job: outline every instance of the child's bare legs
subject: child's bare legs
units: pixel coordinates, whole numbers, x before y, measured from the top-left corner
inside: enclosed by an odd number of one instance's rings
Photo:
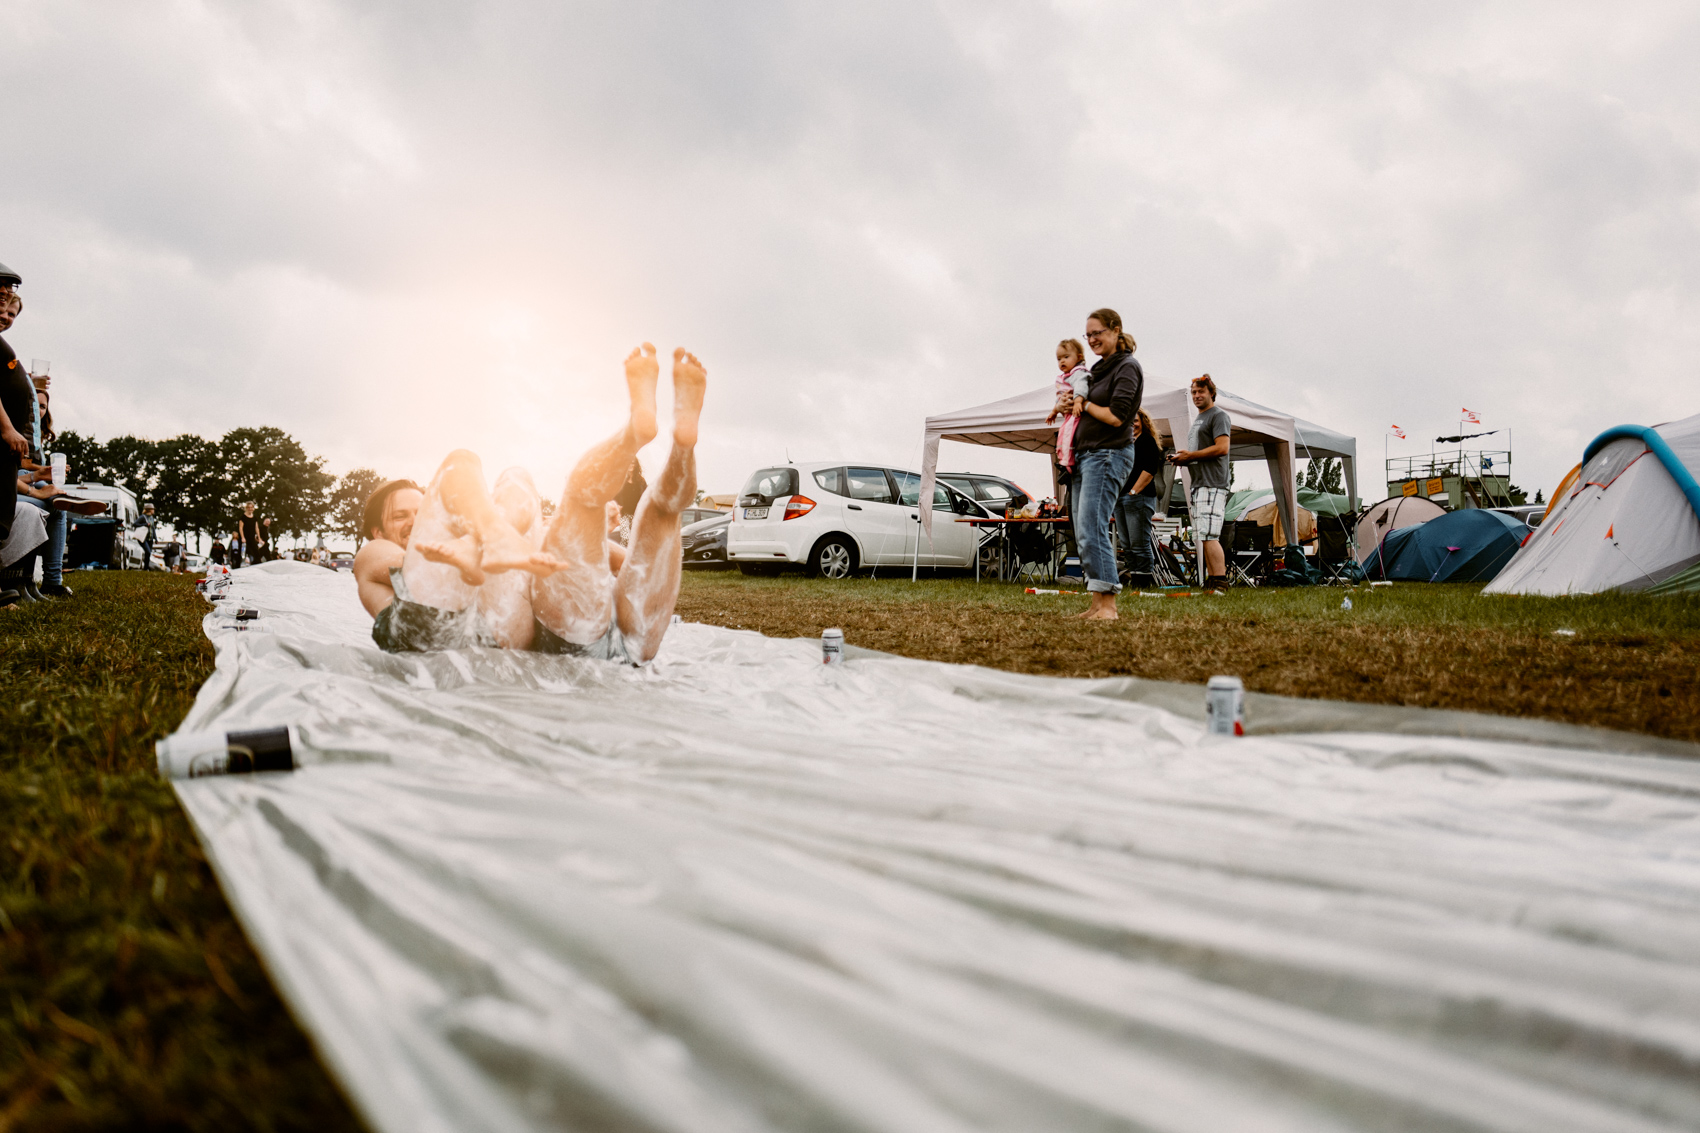
[[[609,569],[607,505],[622,488],[638,450],[656,436],[656,393],[659,370],[653,345],[646,343],[625,359],[625,371],[631,402],[631,417],[621,432],[590,449],[570,473],[559,509],[544,538],[543,549],[566,566],[548,578],[538,577],[533,587],[533,606],[538,620],[566,641],[586,646],[605,635],[614,617],[614,576]]]
[[[522,650],[531,647],[535,629],[532,601],[533,575],[524,569],[489,574],[475,592],[475,604],[483,623],[501,647]],[[497,479],[492,495],[492,502],[500,516],[535,550],[541,542],[543,531],[539,497],[531,477],[523,468],[514,467],[505,470]]]
[[[540,552],[496,508],[485,488],[480,458],[466,450],[457,450],[446,458],[429,486],[425,503],[417,517],[402,568],[408,587],[414,601],[448,610],[465,610],[472,602],[475,590],[488,576],[515,570],[548,573],[561,565]]]
[[[635,514],[628,557],[615,582],[615,610],[617,622],[633,660],[648,661],[656,655],[670,622],[679,591],[681,572],[680,512],[694,501],[696,493],[694,451],[706,385],[706,373],[698,360],[681,348],[674,354],[675,423],[672,448],[661,476],[646,489]]]

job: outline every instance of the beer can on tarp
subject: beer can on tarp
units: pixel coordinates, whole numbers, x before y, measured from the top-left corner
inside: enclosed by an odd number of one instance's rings
[[[832,665],[842,664],[843,659],[844,637],[842,631],[836,628],[830,628],[823,631],[821,639],[822,655],[823,664]]]
[[[1238,676],[1218,675],[1209,678],[1206,694],[1206,721],[1208,734],[1244,735],[1244,690],[1242,681]]]
[[[294,752],[297,745],[292,726],[281,726],[254,730],[225,732],[221,730],[179,733],[155,743],[160,775],[168,780],[262,771],[292,771],[295,767]]]

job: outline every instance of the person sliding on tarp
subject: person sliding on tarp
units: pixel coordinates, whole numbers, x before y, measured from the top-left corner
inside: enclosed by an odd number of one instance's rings
[[[354,568],[363,604],[374,618],[373,639],[387,652],[420,651],[486,646],[588,656],[640,664],[656,656],[678,597],[681,569],[679,513],[696,497],[694,451],[707,379],[700,361],[681,348],[674,352],[675,416],[671,452],[660,477],[644,491],[636,510],[626,556],[611,561],[607,506],[623,488],[637,451],[655,437],[658,366],[654,347],[646,342],[625,360],[631,406],[629,421],[619,433],[586,452],[569,476],[559,510],[545,528],[537,491],[525,470],[511,467],[499,476],[493,493],[486,490],[480,458],[462,449],[448,455],[421,499],[417,490],[391,482],[375,492],[365,520],[373,538],[357,555]]]

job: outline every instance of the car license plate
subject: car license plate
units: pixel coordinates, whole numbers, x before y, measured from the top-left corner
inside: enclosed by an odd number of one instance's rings
[[[765,507],[744,508],[744,518],[747,520],[764,519],[768,517],[769,512],[769,508]]]

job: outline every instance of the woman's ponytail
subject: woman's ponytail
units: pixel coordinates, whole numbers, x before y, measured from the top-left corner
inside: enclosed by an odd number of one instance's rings
[[[1130,336],[1124,332],[1118,332],[1118,351],[1130,353],[1135,352],[1137,348],[1135,340]]]

